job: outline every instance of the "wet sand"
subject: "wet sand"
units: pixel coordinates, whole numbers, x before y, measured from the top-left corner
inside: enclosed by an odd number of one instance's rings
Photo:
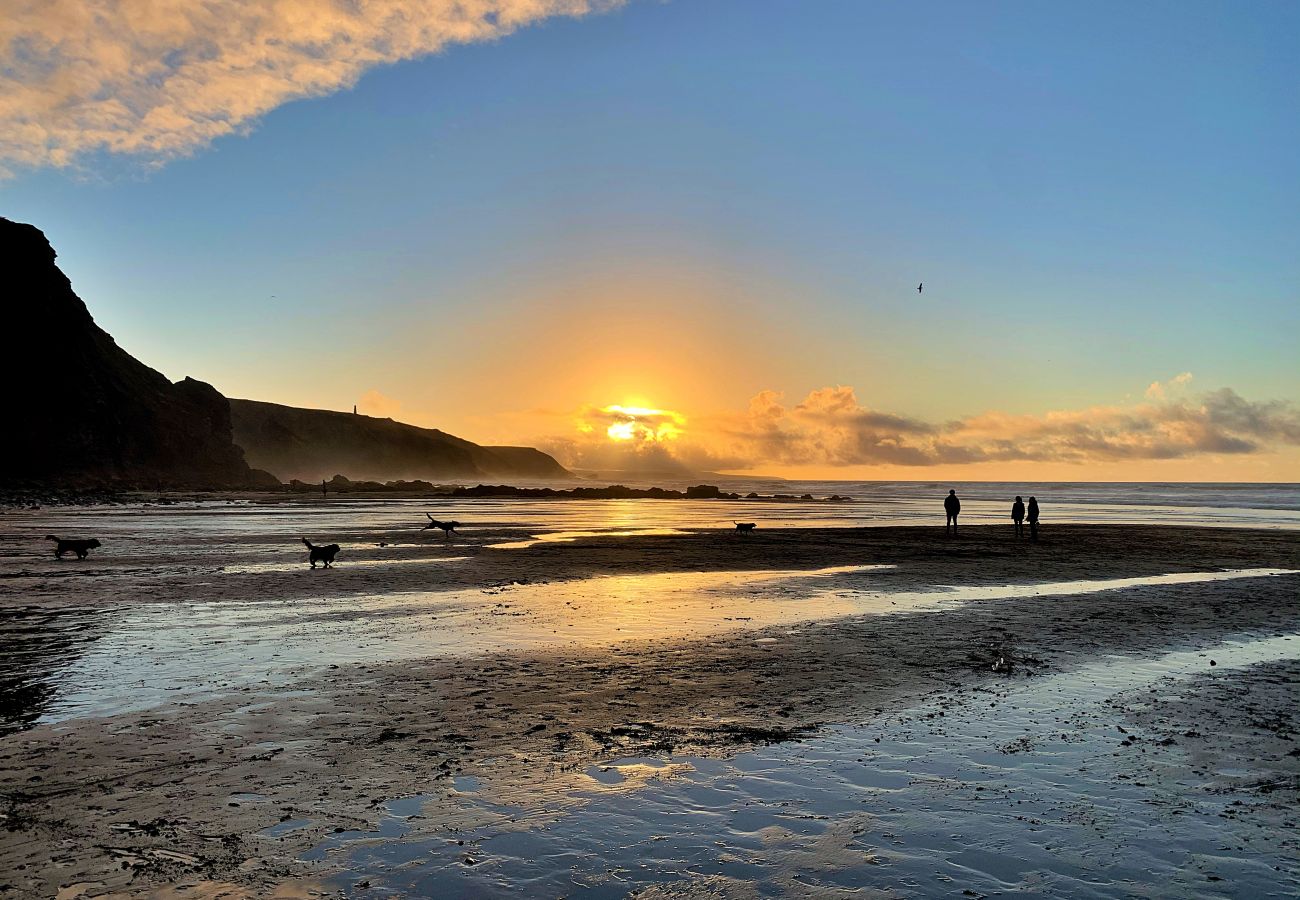
[[[494,817],[463,798],[464,778],[491,804],[529,809],[590,782],[589,766],[613,759],[730,756],[774,741],[814,740],[832,726],[870,726],[922,704],[1080,670],[1113,653],[1144,659],[1172,649],[1214,646],[1227,638],[1300,633],[1300,574],[1262,575],[1053,593],[1050,583],[1245,569],[1300,570],[1300,540],[1293,532],[1058,525],[1037,544],[1011,541],[1005,528],[968,528],[954,541],[935,528],[882,528],[588,537],[502,549],[531,536],[506,525],[458,538],[376,547],[381,529],[339,536],[346,548],[335,570],[311,572],[257,530],[228,542],[220,560],[178,558],[186,544],[158,540],[127,553],[58,566],[34,559],[5,571],[5,632],[8,734],[0,738],[0,789],[6,803],[0,841],[0,884],[21,896],[144,894],[171,884],[186,897],[223,890],[255,896],[315,889],[363,892],[359,881],[321,883],[348,865],[319,847],[333,835],[377,828],[400,798],[419,797],[419,818],[404,818],[401,840],[449,839]],[[338,662],[323,639],[320,659],[266,667],[251,650],[252,677],[224,679],[129,712],[98,718],[87,707],[59,715],[60,686],[126,614],[150,608],[223,610],[256,600],[314,610],[302,627],[328,633],[318,603],[327,598],[348,632],[392,607],[443,603],[454,595],[461,619],[398,618],[400,631],[450,630],[468,643],[388,660],[382,652]],[[686,593],[704,598],[684,611],[719,606],[715,621],[683,615],[675,632],[647,612],[563,636],[559,626],[615,618],[613,606],[636,607],[636,581],[611,598],[608,576],[643,578],[719,573]],[[1295,755],[1259,766],[1258,737],[1229,727],[1203,731],[1195,760],[1235,754],[1281,797],[1294,796]],[[1045,584],[1039,596],[1008,591],[944,604],[904,602],[904,611],[888,609],[889,599],[945,586],[996,587]],[[1296,700],[1273,679],[1252,701],[1293,721]],[[555,637],[527,645],[473,644],[484,628],[493,639],[548,627]],[[1207,702],[1191,701],[1159,712],[1173,723],[1203,717]],[[166,673],[167,648],[138,644],[130,652]],[[1249,804],[1236,812],[1270,830],[1279,825]],[[855,567],[812,579],[788,576],[792,570]],[[766,582],[729,574],[756,571],[782,574]],[[1294,742],[1294,733],[1280,727],[1267,740]],[[158,627],[183,634],[184,616]]]
[[[1071,672],[1026,679],[1006,679],[967,691],[943,692],[859,726],[825,726],[812,736],[717,757],[680,754],[614,758],[589,768],[569,792],[504,806],[472,775],[452,781],[463,819],[475,813],[480,822],[447,835],[420,835],[421,796],[386,803],[377,828],[332,834],[308,855],[346,870],[333,884],[386,896],[508,897],[524,884],[533,896],[737,897],[994,896],[1290,897],[1300,883],[1300,859],[1296,854],[1291,684],[1300,667],[1293,638],[1260,638],[1144,658],[1106,657]],[[1228,744],[1206,737],[1222,730],[1232,738]],[[1209,746],[1228,751],[1223,756],[1205,756]]]

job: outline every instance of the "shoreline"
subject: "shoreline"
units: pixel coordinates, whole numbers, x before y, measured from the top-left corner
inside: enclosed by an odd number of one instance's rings
[[[423,480],[382,482],[345,479],[331,483],[327,497],[320,497],[320,483],[284,482],[279,489],[239,488],[172,487],[163,489],[104,486],[66,487],[38,485],[0,487],[0,514],[23,509],[139,505],[166,506],[188,503],[274,503],[342,500],[370,502],[444,499],[460,501],[489,500],[622,500],[631,499],[714,500],[772,503],[864,503],[870,499],[837,493],[842,490],[866,491],[891,486],[924,486],[941,494],[940,484],[929,480],[843,481],[801,481],[729,476],[716,485],[707,476],[692,488],[682,487],[694,479],[678,479],[674,488],[633,481],[633,486],[605,480],[589,482],[581,478],[530,481],[526,486],[479,482],[473,486],[463,481],[432,482]],[[1121,486],[1137,489],[1157,487],[1200,489],[1235,489],[1248,491],[1289,489],[1300,492],[1300,483],[1276,482],[1118,482],[1110,481],[1020,482],[954,481],[964,492],[999,486],[1008,504],[1013,493],[1028,493],[1035,484],[1073,491]],[[803,486],[761,494],[752,488],[761,483],[770,491],[773,483]],[[810,493],[810,488],[837,485],[833,492]],[[1118,505],[1142,505],[1144,501],[1134,496]],[[1274,506],[1247,504],[1244,508],[1268,510]]]
[[[819,569],[838,566],[890,565],[873,579],[881,590],[921,590],[940,585],[1008,584],[1141,576],[1235,568],[1300,568],[1300,533],[1289,529],[1178,525],[1044,525],[1040,542],[1013,538],[1010,525],[964,525],[955,539],[934,524],[762,529],[742,536],[729,529],[699,529],[675,534],[581,534],[568,541],[529,541],[537,530],[505,522],[487,522],[448,539],[420,529],[416,524],[336,527],[329,535],[344,548],[330,570],[310,570],[296,534],[272,522],[264,532],[238,534],[238,548],[169,536],[166,530],[115,539],[113,554],[97,549],[87,561],[55,560],[44,537],[48,526],[39,522],[1,536],[22,567],[0,578],[0,593],[22,592],[24,604],[43,608],[95,604],[98,591],[134,590],[133,603],[171,602],[181,588],[188,603],[217,603],[261,594],[283,599],[417,592],[430,594],[514,585],[577,582],[597,576]],[[143,528],[135,519],[124,519],[123,529]]]
[[[157,490],[137,489],[19,489],[0,491],[0,509],[35,509],[66,506],[117,506],[135,504],[167,506],[180,503],[285,502],[319,499],[323,502],[330,500],[425,500],[434,498],[459,501],[520,499],[556,501],[571,500],[714,500],[781,503],[854,503],[854,498],[836,494],[821,496],[778,493],[763,495],[751,491],[744,494],[723,490],[716,485],[702,484],[682,490],[659,487],[630,487],[621,484],[575,485],[568,487],[523,487],[480,483],[472,487],[458,483],[440,483],[401,481],[386,483],[344,480],[327,482],[328,490],[322,495],[321,485],[293,480],[277,490],[211,488]]]
[[[431,793],[415,833],[434,837],[471,824],[453,786],[457,777],[477,777],[484,799],[508,804],[555,796],[579,783],[587,766],[610,758],[684,753],[725,756],[773,740],[797,739],[831,723],[868,724],[925,698],[996,692],[1044,673],[1072,672],[1108,655],[1151,657],[1169,649],[1207,647],[1230,637],[1300,633],[1300,574],[1225,581],[1141,586],[1070,596],[1043,595],[970,602],[950,609],[848,616],[671,638],[473,656],[306,666],[284,682],[246,685],[220,695],[102,719],[78,718],[0,736],[0,776],[7,830],[0,833],[0,881],[50,897],[65,884],[99,885],[85,895],[197,880],[241,885],[253,896],[265,896],[278,884],[326,875],[331,865],[298,859],[335,829],[371,829],[390,799]],[[756,571],[881,562],[895,568],[872,573],[874,586],[887,592],[944,584],[1019,584],[1253,567],[1300,568],[1300,540],[1288,532],[1173,527],[1055,526],[1038,545],[1005,541],[999,526],[969,526],[969,537],[947,542],[937,527],[788,530],[758,542],[712,534],[594,538],[506,551],[473,544],[463,572],[414,564],[383,573],[384,592],[480,588],[485,618],[512,600],[509,579],[585,586],[598,597],[597,573]],[[339,564],[326,582],[306,570],[250,574],[186,588],[186,602],[221,605],[261,590],[289,605],[325,591],[336,601],[375,587],[375,571]],[[82,577],[111,609],[121,609],[123,581],[140,586],[132,605],[176,602],[157,595],[157,574]],[[87,588],[52,577],[44,592],[26,592],[25,603],[39,612],[87,602]],[[283,819],[310,823],[270,840],[262,832]],[[999,657],[1010,662],[1010,672],[994,671]]]

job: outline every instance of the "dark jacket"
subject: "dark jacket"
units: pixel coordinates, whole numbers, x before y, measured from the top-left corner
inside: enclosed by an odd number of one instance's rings
[[[949,515],[955,515],[959,513],[960,509],[960,502],[955,494],[949,494],[944,501],[944,505],[945,509]]]
[[[1031,523],[1039,521],[1039,508],[1036,500],[1030,499],[1028,506],[1028,519]]]
[[[1013,521],[1020,522],[1024,519],[1026,510],[1023,501],[1016,500],[1013,504],[1011,514]]]

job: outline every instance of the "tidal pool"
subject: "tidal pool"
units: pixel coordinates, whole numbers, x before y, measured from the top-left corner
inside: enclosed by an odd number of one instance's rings
[[[1031,596],[1065,596],[1154,585],[1180,585],[1288,574],[1288,569],[1256,569],[1168,574],[1148,577],[1004,585],[948,587],[906,592],[879,590],[872,575],[893,567],[864,565],[788,571],[700,572],[599,576],[579,580],[466,589],[359,596],[142,603],[120,607],[80,607],[54,611],[37,608],[8,608],[0,618],[0,647],[10,662],[5,674],[15,686],[14,695],[40,705],[35,714],[21,704],[2,710],[9,722],[113,715],[180,701],[195,702],[253,685],[282,685],[326,667],[522,650],[543,651],[576,646],[599,646],[632,640],[697,638],[726,631],[806,623],[856,615],[891,615],[954,607],[961,604]]]

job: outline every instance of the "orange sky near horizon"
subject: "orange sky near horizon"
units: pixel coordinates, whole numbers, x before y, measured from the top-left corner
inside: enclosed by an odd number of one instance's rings
[[[617,464],[600,410],[615,404],[663,409],[681,416],[677,436],[654,447],[695,471],[806,479],[857,480],[1300,481],[1299,423],[1292,406],[1222,395],[1218,385],[1200,385],[1194,373],[1161,373],[1099,403],[1036,405],[1031,398],[989,390],[989,374],[977,352],[945,365],[910,363],[879,342],[863,352],[860,324],[841,330],[785,301],[790,285],[757,285],[707,272],[664,265],[633,270],[603,269],[574,279],[522,285],[508,281],[459,303],[455,314],[414,304],[401,326],[380,330],[358,342],[355,358],[338,360],[326,371],[264,369],[256,362],[241,371],[239,384],[217,383],[229,395],[307,406],[347,409],[447,431],[480,443],[537,445],[578,469],[608,469]],[[987,404],[990,393],[1016,405],[1010,410]],[[428,361],[412,370],[413,357]],[[851,372],[852,384],[836,378]]]

